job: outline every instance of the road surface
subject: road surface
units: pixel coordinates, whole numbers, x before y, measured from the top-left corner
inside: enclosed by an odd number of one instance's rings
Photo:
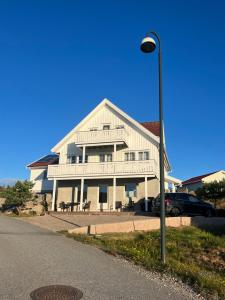
[[[84,294],[83,299],[150,299],[154,300],[175,299],[179,300],[188,299],[195,299],[191,293],[178,288],[174,289],[173,285],[169,284],[165,287],[165,282],[153,276],[147,276],[145,272],[125,261],[109,255],[94,247],[82,244],[64,236],[16,219],[8,217],[0,216],[0,300],[23,300],[30,299],[30,295],[31,291],[42,286],[54,284],[64,284],[73,286],[80,289]]]

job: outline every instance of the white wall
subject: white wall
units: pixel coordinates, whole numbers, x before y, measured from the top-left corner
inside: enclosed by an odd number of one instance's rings
[[[52,191],[53,187],[53,180],[43,179],[44,171],[47,170],[47,167],[38,167],[36,168],[30,168],[30,182],[31,180],[34,184],[33,189],[32,187],[33,192],[39,193],[42,192]]]
[[[109,124],[111,129],[115,128],[119,125],[124,125],[125,129],[128,134],[128,148],[124,149],[117,150],[117,161],[124,160],[124,153],[128,151],[137,151],[144,150],[149,151],[150,159],[155,159],[158,163],[158,150],[156,144],[156,142],[143,132],[125,119],[120,115],[109,107],[104,105],[101,110],[97,112],[95,116],[94,116],[81,127],[78,131],[89,131],[91,127],[96,127],[100,130],[102,130],[104,124]],[[66,164],[67,153],[78,155],[82,154],[81,150],[75,146],[75,133],[68,141],[60,150],[60,159],[59,163]],[[92,152],[91,161],[99,161],[98,153]],[[89,150],[87,149],[87,155]]]

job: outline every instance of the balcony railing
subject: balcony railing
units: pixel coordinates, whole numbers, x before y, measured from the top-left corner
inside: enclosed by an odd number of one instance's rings
[[[96,163],[69,164],[49,165],[48,168],[48,179],[57,178],[61,178],[90,177],[97,177],[101,176],[105,177],[109,176],[140,175],[158,175],[158,169],[156,163],[154,159],[146,161],[127,161]]]
[[[82,131],[76,132],[75,139],[75,143],[78,144],[86,144],[105,143],[124,142],[126,143],[128,134],[124,128],[120,128],[122,129],[101,130],[86,131]]]

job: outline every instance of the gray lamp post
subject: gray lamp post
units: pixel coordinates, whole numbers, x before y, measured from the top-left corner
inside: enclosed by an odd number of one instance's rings
[[[164,182],[164,139],[163,116],[163,110],[162,87],[162,61],[161,48],[160,39],[157,33],[155,32],[151,32],[146,35],[146,37],[142,40],[140,49],[145,53],[150,53],[154,51],[156,47],[156,43],[155,40],[149,35],[153,35],[157,40],[158,44],[158,63],[159,85],[159,108],[160,130],[160,142],[159,151],[160,171],[160,208],[161,206],[160,213],[160,229],[161,237],[160,241],[161,255],[161,260],[164,264],[165,262],[165,205]]]

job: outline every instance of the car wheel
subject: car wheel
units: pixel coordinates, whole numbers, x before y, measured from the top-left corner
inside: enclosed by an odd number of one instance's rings
[[[205,217],[212,217],[212,210],[211,209],[207,209],[205,212]]]
[[[173,216],[176,217],[180,215],[181,213],[180,209],[176,207],[172,208],[172,209],[170,213],[172,217]]]

